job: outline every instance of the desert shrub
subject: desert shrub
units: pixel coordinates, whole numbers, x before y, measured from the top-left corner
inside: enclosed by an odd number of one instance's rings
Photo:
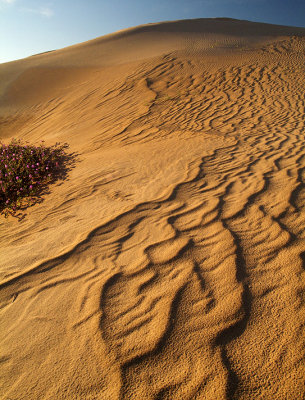
[[[11,143],[7,145],[0,142],[0,213],[7,217],[9,214],[16,215],[18,211],[26,208],[29,206],[41,201],[41,195],[45,192],[49,184],[65,176],[74,157],[66,153],[68,145],[58,143],[48,148],[43,141],[37,146],[27,143],[23,143],[19,140],[13,139]]]

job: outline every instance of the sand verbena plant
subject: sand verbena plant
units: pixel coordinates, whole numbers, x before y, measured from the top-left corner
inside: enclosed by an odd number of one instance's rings
[[[36,203],[41,200],[41,196],[46,190],[49,184],[65,176],[71,163],[74,159],[74,155],[68,155],[66,152],[68,145],[58,143],[48,148],[43,141],[37,146],[27,143],[23,143],[19,140],[13,139],[10,144],[5,144],[0,142],[0,213],[6,216],[11,215],[16,215],[18,211]]]

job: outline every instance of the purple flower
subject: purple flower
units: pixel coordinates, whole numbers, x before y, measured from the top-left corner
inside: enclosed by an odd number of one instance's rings
[[[16,176],[16,180],[20,179],[18,178],[20,177]]]

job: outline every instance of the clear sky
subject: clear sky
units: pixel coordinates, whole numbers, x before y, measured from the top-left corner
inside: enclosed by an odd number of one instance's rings
[[[305,0],[49,0],[0,0],[0,63],[26,57],[37,53],[64,47],[91,39],[126,28],[151,22],[195,18],[228,17],[284,25],[305,27]]]

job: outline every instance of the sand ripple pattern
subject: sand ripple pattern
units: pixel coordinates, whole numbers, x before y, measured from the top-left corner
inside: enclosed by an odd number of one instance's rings
[[[304,79],[299,73],[299,55],[286,61],[286,54],[296,38],[288,43],[263,49],[261,58],[257,60],[247,53],[233,62],[230,56],[222,66],[209,65],[197,54],[191,59],[177,55],[167,55],[157,64],[135,73],[129,82],[139,80],[147,95],[148,109],[112,138],[101,135],[92,143],[101,147],[104,142],[126,146],[173,135],[189,138],[200,136],[228,137],[235,140],[201,160],[196,176],[177,185],[169,197],[141,204],[88,234],[87,238],[64,255],[45,262],[34,270],[1,286],[1,298],[7,327],[4,344],[18,336],[13,354],[4,354],[1,360],[5,378],[8,383],[14,369],[27,357],[39,360],[37,380],[30,370],[20,371],[18,382],[12,382],[6,393],[10,397],[19,392],[19,399],[145,399],[149,400],[190,399],[258,399],[299,400],[304,398],[305,354],[304,264],[305,260],[305,146]],[[51,380],[61,377],[55,387],[49,387],[47,372],[55,362],[58,366]],[[52,310],[61,306],[63,301],[66,305],[60,318],[52,319]],[[28,306],[21,315],[16,312],[14,307],[21,300]],[[53,347],[66,356],[55,358],[51,355]],[[112,96],[125,95],[123,88]],[[34,387],[36,397],[30,396]],[[21,385],[25,394],[20,397]]]

